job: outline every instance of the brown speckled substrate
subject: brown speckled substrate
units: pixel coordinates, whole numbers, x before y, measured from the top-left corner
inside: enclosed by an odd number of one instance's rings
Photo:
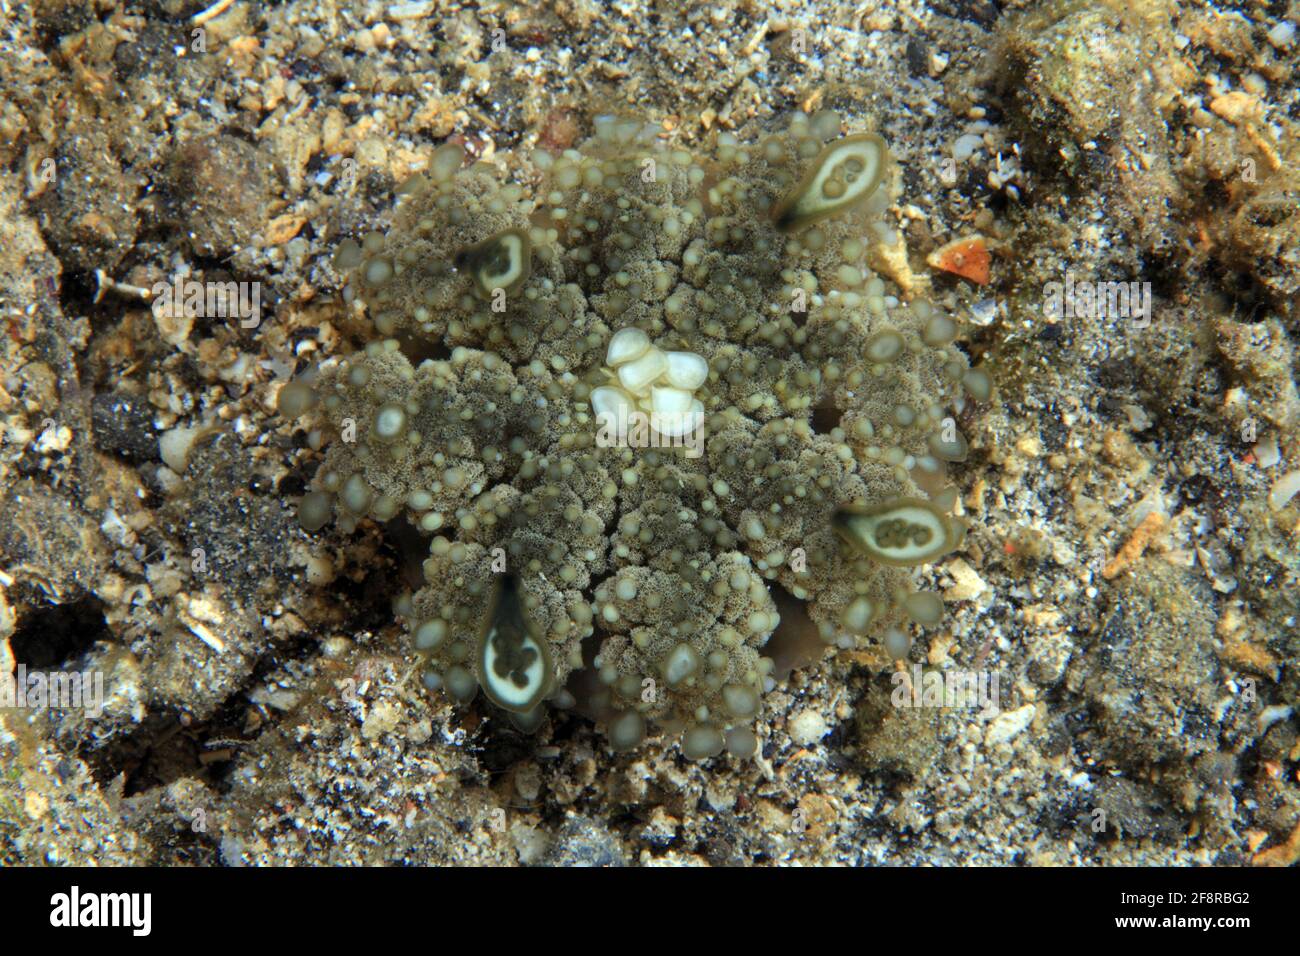
[[[562,2],[545,11],[485,4],[437,11],[427,3],[238,2],[206,24],[206,53],[188,49],[196,3],[39,0],[0,20],[0,494],[0,666],[98,668],[107,677],[104,715],[0,710],[0,861],[161,863],[828,864],[1165,864],[1291,862],[1288,839],[1300,823],[1296,706],[1300,701],[1300,511],[1266,502],[1279,477],[1297,466],[1296,43],[1273,27],[1300,20],[1298,4],[1244,4],[1224,15],[1199,2],[1115,4],[990,2],[716,4],[688,14],[639,3]],[[350,352],[366,339],[328,264],[338,240],[385,220],[397,185],[449,137],[489,161],[537,143],[566,147],[604,110],[644,115],[691,144],[720,129],[759,130],[795,109],[831,108],[884,134],[903,169],[902,197],[888,215],[908,240],[909,267],[895,273],[970,320],[969,354],[997,371],[1000,401],[960,424],[973,450],[956,474],[972,529],[963,550],[926,573],[951,610],[911,663],[998,672],[1002,712],[897,708],[884,651],[849,652],[794,672],[765,697],[758,758],[689,763],[656,743],[616,756],[584,717],[563,716],[524,736],[480,705],[457,709],[427,693],[385,596],[409,587],[420,549],[371,527],[352,538],[303,535],[291,510],[315,466],[273,414],[276,388],[301,366]],[[181,271],[209,281],[260,281],[262,323],[156,318],[136,292]],[[1073,277],[1153,282],[1151,323],[1044,316],[1044,285]],[[982,289],[925,267],[927,252],[977,232],[993,249],[992,284]]]

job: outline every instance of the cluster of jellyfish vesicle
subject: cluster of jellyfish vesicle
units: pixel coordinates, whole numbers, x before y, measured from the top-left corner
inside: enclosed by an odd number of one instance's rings
[[[322,460],[298,511],[304,528],[354,530],[362,520],[406,523],[429,540],[422,587],[395,600],[430,687],[466,704],[480,692],[524,730],[540,725],[548,707],[574,708],[600,722],[615,749],[632,748],[649,734],[674,735],[689,758],[754,754],[764,693],[774,687],[781,618],[773,591],[792,601],[827,646],[852,647],[876,639],[897,659],[907,655],[914,628],[938,625],[944,610],[938,596],[915,589],[911,569],[959,548],[964,532],[944,469],[967,454],[954,420],[968,401],[989,399],[991,382],[954,347],[955,320],[921,299],[901,303],[871,265],[902,242],[881,216],[897,195],[898,171],[879,135],[842,133],[839,116],[823,112],[745,141],[724,133],[700,151],[673,145],[648,124],[616,117],[597,118],[591,138],[559,153],[539,152],[512,175],[442,146],[424,171],[404,185],[386,229],[341,242],[335,258],[349,304],[362,304],[376,336],[364,349],[310,369],[279,391],[280,411],[301,420]],[[626,419],[642,423],[638,431],[603,427]]]

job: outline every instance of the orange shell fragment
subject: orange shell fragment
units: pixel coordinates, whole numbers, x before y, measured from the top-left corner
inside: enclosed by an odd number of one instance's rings
[[[980,285],[988,284],[990,276],[991,255],[985,244],[984,237],[978,235],[953,241],[934,251],[928,256],[927,261],[931,267],[953,273]]]

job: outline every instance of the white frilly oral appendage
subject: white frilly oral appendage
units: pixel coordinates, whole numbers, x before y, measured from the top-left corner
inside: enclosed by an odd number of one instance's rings
[[[662,350],[653,345],[644,331],[630,326],[612,335],[607,351],[606,366],[615,373],[616,382],[594,389],[591,396],[592,409],[598,420],[612,421],[617,427],[623,425],[631,414],[638,411],[649,414],[652,428],[662,436],[669,438],[680,437],[692,431],[702,419],[704,405],[693,394],[708,378],[708,365],[704,357],[692,352]]]

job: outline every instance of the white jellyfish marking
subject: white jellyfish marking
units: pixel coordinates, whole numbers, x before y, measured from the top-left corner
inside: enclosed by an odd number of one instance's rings
[[[525,714],[533,710],[551,690],[552,673],[547,650],[528,622],[520,588],[513,576],[507,574],[500,583],[480,650],[480,679],[486,694],[496,705],[514,713]]]
[[[531,269],[531,244],[527,233],[523,229],[512,228],[490,237],[462,254],[460,264],[468,268],[479,293],[483,298],[491,298],[498,289],[511,294],[528,279]]]
[[[848,136],[830,144],[817,156],[807,175],[773,210],[773,221],[780,231],[789,233],[835,214],[869,197],[881,182],[885,165],[886,147],[882,137],[871,133]]]
[[[912,498],[898,498],[873,507],[844,506],[837,511],[832,522],[834,528],[847,542],[873,560],[893,566],[910,566],[930,562],[958,548],[964,537],[964,526],[948,517],[933,502]]]

